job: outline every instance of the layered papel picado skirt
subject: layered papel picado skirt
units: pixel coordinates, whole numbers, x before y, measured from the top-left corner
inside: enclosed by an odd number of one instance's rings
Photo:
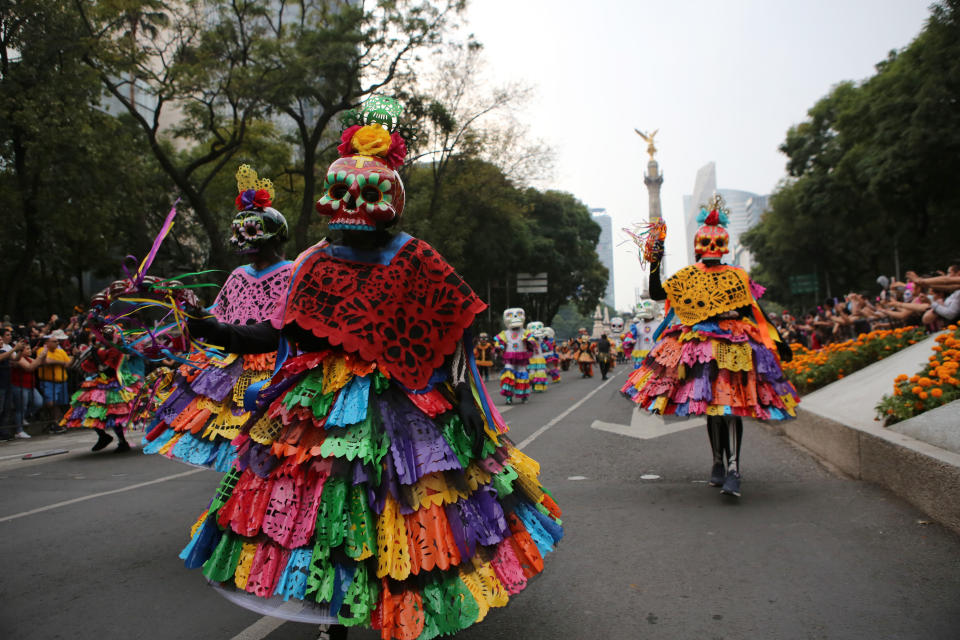
[[[86,379],[72,397],[70,408],[60,421],[60,425],[69,428],[109,429],[126,426],[129,420],[133,401],[140,390],[142,382],[138,380],[132,385],[122,386],[115,373],[99,373]]]
[[[191,355],[190,364],[182,364],[172,382],[172,388],[164,388],[159,391],[168,395],[146,429],[144,453],[157,453],[181,462],[225,472],[231,468],[237,455],[231,443],[250,416],[250,412],[244,409],[244,397],[249,385],[270,379],[277,355],[274,353],[243,355],[230,354],[222,358],[201,353]]]
[[[730,415],[756,418],[762,420],[781,420],[795,417],[798,394],[783,372],[776,354],[763,343],[760,331],[752,321],[739,319],[725,319],[717,321],[705,321],[690,326],[679,324],[667,329],[629,378],[622,390],[633,402],[654,413],[665,415]]]
[[[181,555],[188,567],[198,568],[230,598],[256,610],[254,602],[301,600],[308,614],[300,619],[379,628],[382,639],[427,639],[456,632],[484,619],[490,608],[504,606],[544,567],[544,558],[563,536],[559,509],[538,481],[539,465],[512,445],[492,418],[485,392],[473,385],[474,398],[483,409],[486,436],[478,457],[464,428],[449,384],[443,381],[422,394],[409,391],[369,363],[335,350],[299,355],[287,360],[258,398],[258,407],[236,440],[238,458],[221,483],[209,507],[194,524],[190,542]]]

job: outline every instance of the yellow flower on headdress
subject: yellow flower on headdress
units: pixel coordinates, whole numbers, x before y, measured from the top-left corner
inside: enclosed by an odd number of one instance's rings
[[[354,150],[361,155],[376,156],[384,156],[389,150],[392,140],[389,132],[380,125],[366,125],[357,130],[352,139],[351,144]]]

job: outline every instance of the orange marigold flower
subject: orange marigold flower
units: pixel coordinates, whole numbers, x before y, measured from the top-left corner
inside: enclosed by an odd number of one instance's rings
[[[813,378],[808,378],[810,377],[806,378],[806,381],[808,384],[813,382]]]
[[[909,379],[911,383],[917,383],[919,380],[920,379],[918,375],[915,375],[909,378]]]
[[[934,398],[938,398],[942,396],[943,394],[943,390],[939,388],[934,388],[930,390],[930,395],[934,397]]]
[[[922,410],[924,407],[923,403],[918,401],[914,404],[914,408],[920,410]]]
[[[924,400],[927,399],[928,395],[929,394],[925,391],[921,391],[918,395],[919,395],[920,399]]]
[[[914,386],[911,390],[912,394],[918,395],[923,392],[923,388],[920,386]]]
[[[933,382],[930,378],[926,377],[921,377],[918,382],[922,387],[926,387],[930,386],[934,383]]]

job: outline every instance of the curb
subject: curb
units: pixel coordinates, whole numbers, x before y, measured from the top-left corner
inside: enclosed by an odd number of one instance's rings
[[[882,427],[862,428],[843,424],[833,419],[808,410],[800,412],[797,419],[783,424],[767,424],[772,428],[852,478],[877,484],[893,492],[956,533],[960,534],[960,455]]]

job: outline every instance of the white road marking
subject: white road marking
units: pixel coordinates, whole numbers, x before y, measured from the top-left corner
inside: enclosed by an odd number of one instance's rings
[[[629,437],[644,439],[651,439],[664,436],[706,424],[696,419],[673,419],[666,421],[660,416],[650,414],[640,408],[632,411],[630,425],[615,424],[596,420],[591,424],[591,428]]]
[[[251,625],[246,628],[232,638],[230,640],[261,640],[285,623],[283,619],[264,616]]]
[[[147,486],[175,479],[187,476],[205,471],[205,469],[194,469],[192,470],[121,488],[89,495],[57,503],[4,517],[0,517],[0,522],[4,522],[28,516],[96,498],[114,494],[133,490]]]
[[[584,476],[580,476],[578,475],[576,476],[571,476],[566,479],[569,481],[575,481],[584,480],[588,479]]]
[[[532,434],[517,445],[517,449],[522,449],[551,428],[583,404],[606,386],[615,380],[623,372],[617,372],[599,385],[592,391],[562,413],[554,418],[549,422],[538,429]]]
[[[641,475],[641,480],[655,480],[660,479],[661,476],[654,474],[645,474]]]

